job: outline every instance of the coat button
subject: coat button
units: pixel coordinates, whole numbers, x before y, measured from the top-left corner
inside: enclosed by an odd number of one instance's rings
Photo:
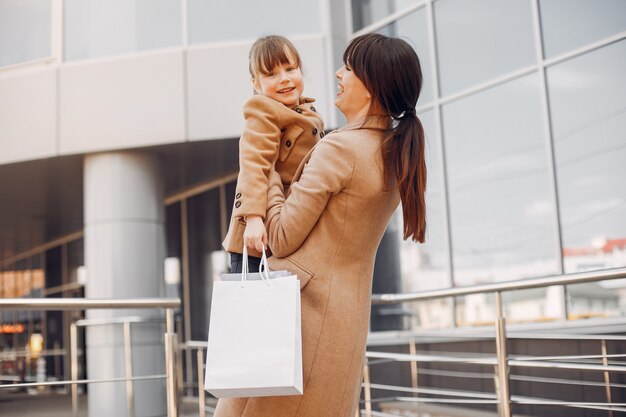
[[[323,138],[325,135],[325,133],[323,132],[320,133],[320,138]]]
[[[298,114],[302,114],[302,109],[298,108],[295,108],[295,110]]]
[[[289,147],[293,144],[292,143],[290,140],[287,140],[285,143],[286,146]]]
[[[315,107],[311,106],[310,108],[313,112],[317,112],[316,111]]]
[[[238,200],[235,204],[235,207],[238,208],[241,206],[241,202],[239,201]]]
[[[239,192],[238,192],[235,197],[237,199],[238,199],[243,195]]]
[[[313,128],[312,133],[315,137],[316,134],[317,136],[318,130],[317,128]]]

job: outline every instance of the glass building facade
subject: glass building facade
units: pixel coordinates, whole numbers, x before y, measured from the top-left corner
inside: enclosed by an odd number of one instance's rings
[[[626,266],[626,2],[622,0],[432,0],[273,1],[271,9],[261,1],[239,1],[234,14],[232,1],[120,0],[104,2],[93,0],[0,0],[0,70],[39,60],[81,61],[250,40],[270,31],[292,36],[322,35],[332,38],[333,54],[339,56],[346,42],[337,47],[336,33],[343,33],[346,39],[361,33],[377,32],[406,39],[416,50],[423,66],[424,84],[417,110],[426,130],[428,174],[428,225],[427,244],[400,242],[401,287],[404,293]],[[165,160],[166,295],[182,298],[181,329],[184,340],[206,339],[212,282],[228,265],[221,245],[230,216],[237,170],[236,137],[222,140],[149,148]],[[63,207],[56,207],[63,221],[46,227],[45,245],[0,258],[0,297],[82,297],[85,280],[82,217],[63,219]],[[511,322],[542,322],[546,320],[623,317],[626,313],[626,282],[611,282],[506,294],[506,313]],[[405,328],[414,330],[479,325],[494,321],[493,298],[480,295],[412,305]],[[49,348],[67,344],[67,323],[77,318],[73,313],[0,312],[0,349],[25,345],[32,333],[43,333]],[[49,372],[67,376],[67,367],[60,359]],[[55,36],[54,23],[61,13],[64,37]],[[80,162],[71,159],[74,173],[80,174]],[[82,210],[81,192],[71,198]]]
[[[530,278],[626,265],[626,137],[624,133],[626,85],[626,19],[626,3],[619,1],[557,1],[439,0],[435,1],[353,1],[352,17],[354,33],[376,32],[402,37],[414,45],[423,66],[425,85],[417,108],[427,133],[429,155],[428,204],[429,233],[426,245],[403,243],[402,260],[405,292]],[[598,285],[583,285],[562,290],[522,293],[505,300],[511,320],[518,321],[599,316],[624,316],[626,301],[624,283],[609,282]],[[493,309],[467,298],[455,300],[457,324],[480,324],[493,319]],[[418,312],[415,326],[439,327],[451,324],[429,306]],[[564,301],[563,309],[553,306]]]

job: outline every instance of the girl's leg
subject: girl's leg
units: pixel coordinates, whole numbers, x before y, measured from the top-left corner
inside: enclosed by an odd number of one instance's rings
[[[242,260],[243,256],[241,254],[235,253],[230,253],[230,272],[233,273],[241,273],[242,271]]]
[[[243,255],[236,253],[230,253],[230,273],[241,273],[242,269]],[[252,273],[259,272],[260,264],[261,259],[256,257],[248,256],[248,271]]]

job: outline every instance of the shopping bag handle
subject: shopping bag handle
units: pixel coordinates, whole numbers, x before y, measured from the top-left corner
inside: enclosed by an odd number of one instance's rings
[[[262,246],[262,253],[260,265],[259,269],[259,273],[262,279],[269,285],[270,285],[269,273],[270,271],[267,258],[265,248],[263,243]],[[246,245],[244,244],[243,252],[242,257],[242,274],[241,283],[242,287],[247,280],[247,276],[249,272],[248,259],[248,250]]]

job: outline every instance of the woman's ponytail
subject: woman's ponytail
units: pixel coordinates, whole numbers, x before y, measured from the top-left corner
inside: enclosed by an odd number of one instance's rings
[[[421,243],[425,242],[426,218],[425,193],[427,178],[425,159],[425,137],[423,127],[420,120],[414,113],[405,114],[392,124],[382,148],[384,167],[384,180],[388,189],[397,187],[401,198],[403,214],[403,238],[413,240]]]

